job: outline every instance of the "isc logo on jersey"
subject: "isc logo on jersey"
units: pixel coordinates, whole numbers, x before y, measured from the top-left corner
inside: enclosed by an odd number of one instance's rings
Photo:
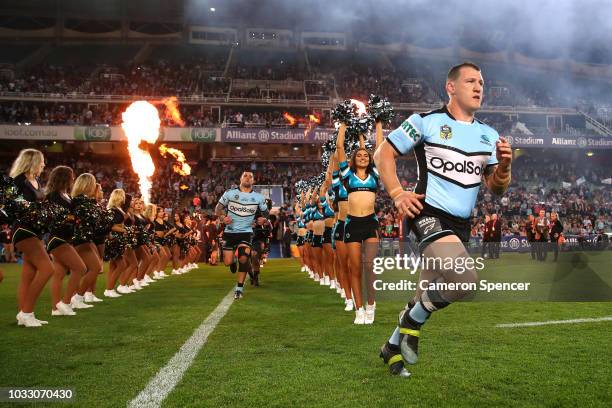
[[[484,168],[491,154],[467,155],[459,151],[432,146],[426,146],[427,168],[433,175],[438,175],[451,180],[456,184],[470,188],[480,184]]]
[[[239,216],[250,216],[255,214],[258,206],[257,204],[244,204],[240,203],[230,202],[228,205],[228,210],[233,213]]]

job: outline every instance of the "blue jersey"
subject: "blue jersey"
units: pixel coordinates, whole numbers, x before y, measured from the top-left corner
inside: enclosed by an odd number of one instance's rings
[[[334,171],[332,175],[332,187],[334,191],[335,199],[336,203],[343,201],[348,201],[348,193],[346,189],[340,179],[339,171]]]
[[[477,120],[470,123],[456,121],[445,106],[440,109],[425,113],[413,114],[396,129],[389,134],[387,140],[401,156],[414,149],[418,167],[418,182],[414,192],[425,195],[425,203],[442,210],[456,217],[469,218],[474,207],[483,177],[488,167],[498,164],[495,152],[499,134],[493,129]]]
[[[378,181],[379,177],[378,172],[375,166],[365,179],[362,179],[356,175],[350,167],[347,161],[339,162],[340,173],[343,180],[347,180],[346,185],[347,195],[357,191],[367,191],[376,193],[378,188]]]
[[[224,228],[227,233],[251,233],[253,220],[258,209],[265,213],[268,209],[263,196],[256,192],[242,192],[238,189],[232,189],[225,192],[219,201],[227,210],[227,214],[233,221]]]
[[[329,205],[327,201],[327,197],[324,195],[325,196],[320,196],[321,209],[319,210],[319,214],[321,214],[322,218],[326,219],[331,218],[333,218],[335,214],[333,210]]]
[[[310,204],[306,204],[306,206],[302,208],[303,218],[305,223],[308,223],[310,220]]]
[[[305,228],[304,218],[303,209],[298,216],[296,213],[296,223],[298,228]]]

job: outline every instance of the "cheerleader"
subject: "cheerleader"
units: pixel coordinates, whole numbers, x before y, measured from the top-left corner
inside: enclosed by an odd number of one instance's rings
[[[97,183],[96,186],[96,197],[97,205],[96,210],[99,215],[100,213],[99,221],[96,225],[93,241],[98,251],[98,256],[102,261],[104,258],[104,243],[109,232],[112,226],[112,213],[101,205],[104,195],[104,194],[101,184]],[[93,281],[87,289],[84,295],[84,302],[88,303],[95,302],[102,302],[103,300],[96,297],[95,295],[97,279],[103,272],[101,271],[93,280]]]
[[[111,298],[119,297],[123,294],[131,293],[127,286],[119,285],[115,291],[115,287],[120,277],[128,267],[127,262],[124,256],[126,240],[124,236],[127,232],[124,226],[125,214],[122,208],[126,198],[125,192],[121,189],[114,189],[111,194],[108,201],[107,208],[112,214],[112,226],[109,234],[105,241],[104,254],[104,259],[109,262],[109,268],[104,296]]]
[[[72,244],[74,232],[74,214],[72,200],[69,194],[73,184],[74,176],[71,167],[57,166],[51,171],[46,188],[46,200],[67,210],[67,217],[61,222],[55,223],[51,229],[47,247],[47,251],[51,254],[55,271],[51,283],[52,316],[70,316],[76,314],[70,305],[72,297],[76,294],[82,277],[87,273],[87,267]],[[63,298],[61,294],[63,280],[67,273],[71,273]]]
[[[157,206],[151,203],[146,205],[143,215],[147,223],[146,231],[149,235],[149,248],[152,259],[148,271],[146,272],[145,279],[148,284],[158,279],[164,279],[159,277],[158,266],[160,262],[160,247],[155,240],[154,222],[157,211]]]
[[[133,280],[134,286],[138,285],[142,287],[147,287],[152,279],[146,280],[145,278],[153,260],[149,246],[149,234],[148,230],[149,222],[143,215],[144,203],[141,198],[134,198],[132,204],[137,243],[134,251],[138,262],[138,268],[136,277]]]
[[[319,282],[321,286],[325,285],[330,286],[330,279],[329,275],[325,274],[325,270],[323,254],[323,235],[325,227],[323,210],[321,205],[319,202],[319,197],[325,194],[324,186],[321,186],[319,195],[312,193],[311,203],[313,224],[313,241],[312,246],[313,260],[313,264],[315,268],[315,272],[319,277]]]
[[[332,248],[332,228],[335,222],[334,218],[335,214],[332,208],[331,202],[328,202],[328,196],[333,197],[333,192],[329,190],[332,183],[332,177],[331,170],[334,163],[330,163],[326,173],[326,177],[319,194],[320,202],[320,211],[324,221],[324,228],[322,240],[322,262],[323,272],[327,271],[327,276],[325,283],[329,285],[330,289],[335,290],[337,285],[336,276],[334,269],[334,256]]]
[[[10,220],[7,213],[6,213],[2,207],[2,204],[0,204],[0,224],[2,224],[6,226],[10,221]],[[4,277],[3,272],[4,271],[0,270],[0,283],[2,282]],[[9,236],[8,234],[7,237]]]
[[[49,322],[36,319],[34,312],[35,305],[45,285],[54,274],[55,270],[41,237],[43,232],[32,220],[21,217],[17,222],[12,241],[16,249],[22,253],[23,267],[18,293],[19,311],[16,317],[18,324],[27,327],[38,327]],[[18,191],[24,199],[30,203],[42,201],[44,197],[44,192],[38,178],[45,167],[44,156],[40,151],[33,149],[23,149],[12,165],[10,172]]]
[[[171,222],[168,213],[164,213],[164,222],[168,230],[166,237],[169,241],[169,245],[171,254],[172,266],[172,275],[179,275],[183,273],[180,266],[180,251],[179,242],[180,234],[177,227],[175,223]],[[176,222],[178,212],[175,208],[172,212],[172,220]]]
[[[187,214],[184,218],[185,227],[190,231],[188,237],[190,245],[187,268],[191,269],[195,269],[198,267],[197,262],[200,258],[202,254],[202,251],[199,247],[199,232],[197,227],[197,223],[193,220],[191,216]]]
[[[375,202],[378,185],[378,173],[370,153],[365,148],[363,144],[363,136],[360,134],[360,146],[355,152],[348,164],[344,148],[346,125],[341,123],[336,144],[341,175],[348,192],[348,214],[345,222],[344,241],[348,250],[349,262],[349,272],[356,311],[355,324],[373,324],[375,312],[375,292],[373,288],[373,282],[372,261],[378,249],[378,222],[375,212]],[[368,302],[364,311],[362,300],[361,285],[362,270],[366,272],[367,292]],[[382,142],[382,122],[376,122],[376,132],[377,146]],[[365,265],[362,265],[362,245],[365,244]]]
[[[84,302],[84,295],[86,291],[94,285],[98,275],[103,271],[103,264],[102,260],[99,256],[98,249],[94,243],[95,233],[99,221],[100,215],[98,211],[97,198],[97,183],[95,177],[89,173],[83,173],[77,177],[74,183],[71,194],[74,212],[77,220],[73,242],[74,247],[87,267],[87,272],[82,280],[77,292],[71,299],[71,307],[79,309],[90,308],[94,306]]]
[[[126,231],[124,235],[124,238],[126,242],[124,248],[124,258],[127,263],[127,267],[119,277],[120,284],[123,288],[127,287],[128,289],[125,294],[131,293],[144,289],[138,284],[140,283],[134,281],[138,272],[138,260],[136,256],[135,249],[137,245],[136,233],[133,202],[133,197],[129,194],[125,194],[125,201],[122,208],[125,214],[124,226]]]
[[[304,222],[304,216],[301,205],[300,200],[296,197],[294,208],[294,212],[296,215],[296,223],[298,228],[296,245],[300,256],[301,272],[307,272],[307,267],[305,262],[304,247],[305,238],[307,231],[306,226]],[[303,202],[304,192],[302,192],[301,194]]]
[[[157,268],[158,272],[157,279],[164,279],[168,276],[164,272],[172,256],[169,247],[169,241],[166,236],[169,230],[164,220],[165,212],[161,207],[157,209],[157,213],[154,221],[155,241],[160,248],[160,260]]]
[[[333,239],[333,245],[335,249],[336,273],[342,285],[341,297],[345,299],[345,311],[352,311],[354,306],[353,300],[353,296],[351,288],[351,280],[348,271],[348,254],[344,240],[344,233],[345,221],[348,210],[348,193],[343,183],[341,183],[337,157],[337,152],[333,155],[332,164],[332,187],[334,190],[334,199],[338,209],[336,222],[334,228]]]
[[[187,233],[189,232],[187,228],[185,228],[181,214],[177,211],[174,212],[173,217],[174,225],[176,229],[176,243],[173,249],[173,266],[177,273],[176,274],[183,274],[188,272],[185,258],[187,254],[188,248]],[[175,272],[173,269],[173,275]]]
[[[314,222],[312,219],[312,215],[313,209],[311,204],[311,200],[312,192],[308,190],[305,201],[303,209],[304,209],[307,233],[304,247],[305,253],[305,261],[308,267],[309,275],[315,282],[319,282],[320,278],[317,271],[315,271],[315,261],[313,251],[313,226]]]

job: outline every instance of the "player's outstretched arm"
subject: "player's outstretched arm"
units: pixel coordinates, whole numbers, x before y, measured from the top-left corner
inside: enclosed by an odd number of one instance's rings
[[[424,198],[424,195],[415,193],[408,191],[404,191],[397,176],[396,160],[398,156],[397,152],[387,141],[383,141],[378,147],[374,154],[374,160],[379,173],[379,176],[387,192],[394,201],[396,207],[402,217],[405,216],[412,218],[419,214],[423,207],[420,200]]]

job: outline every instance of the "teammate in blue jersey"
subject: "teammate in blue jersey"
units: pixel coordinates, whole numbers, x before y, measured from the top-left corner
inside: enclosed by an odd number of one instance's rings
[[[425,113],[413,114],[388,136],[376,152],[374,158],[382,181],[400,214],[405,217],[405,233],[413,232],[420,245],[424,259],[451,258],[456,261],[469,259],[464,243],[468,242],[470,233],[470,217],[482,181],[494,194],[501,195],[506,191],[511,179],[512,152],[509,143],[494,130],[476,119],[474,115],[480,109],[484,93],[484,83],[480,68],[474,64],[467,62],[450,68],[445,87],[449,100],[448,104],[440,109]],[[381,356],[393,375],[410,376],[403,363],[415,364],[417,360],[418,342],[421,327],[431,314],[466,296],[470,292],[463,290],[455,290],[445,283],[474,283],[478,280],[473,261],[464,271],[439,268],[435,270],[423,269],[420,274],[417,293],[400,315],[399,325],[381,351]],[[415,155],[418,165],[418,182],[414,191],[403,191],[397,176],[395,159],[412,151]]]
[[[244,283],[247,274],[251,269],[251,253],[252,223],[258,210],[263,218],[268,216],[268,209],[264,196],[252,190],[254,180],[253,173],[249,171],[244,171],[241,176],[239,188],[226,191],[219,200],[215,210],[216,214],[222,218],[225,228],[223,235],[223,260],[225,265],[230,267],[231,272],[237,272],[237,284],[234,299],[242,299]],[[235,254],[237,254],[238,266],[235,262]]]

